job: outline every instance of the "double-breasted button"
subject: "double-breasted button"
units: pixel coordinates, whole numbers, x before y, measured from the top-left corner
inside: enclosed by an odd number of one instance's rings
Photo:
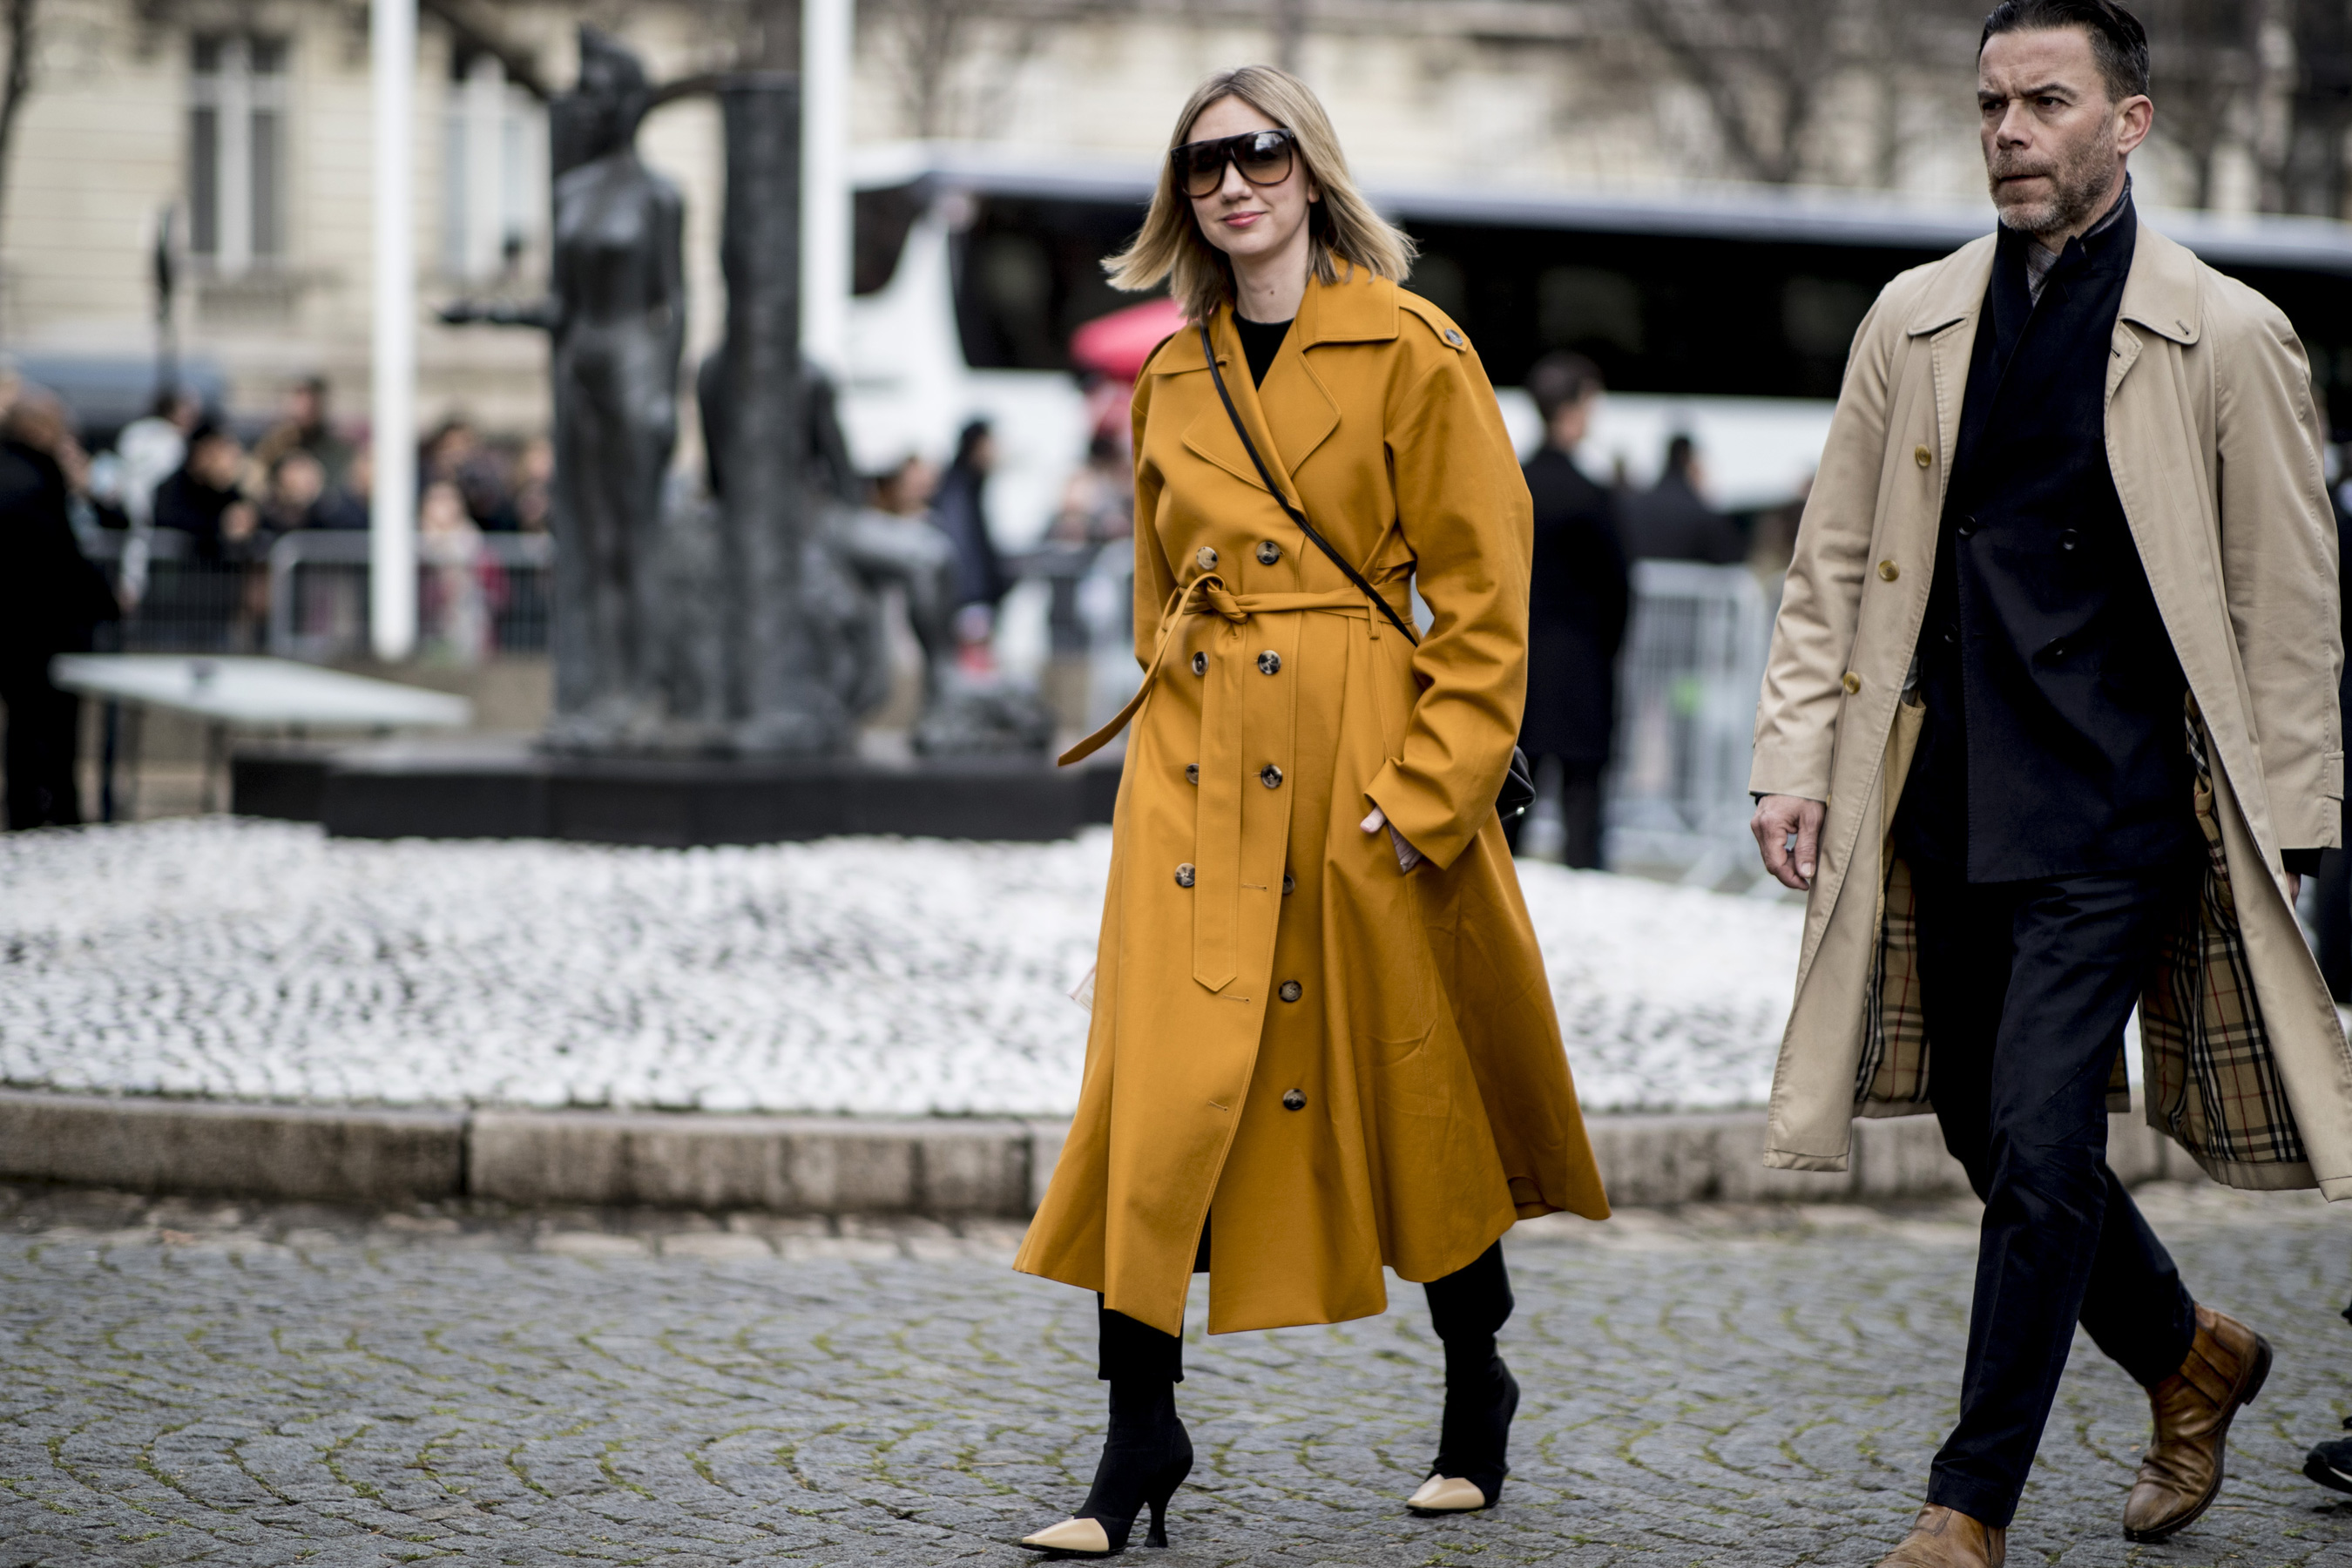
[[[1200,569],[1204,572],[1215,568],[1219,559],[1218,552],[1213,548],[1204,545],[1196,551],[1195,559]]]
[[[1278,994],[1284,1003],[1297,1003],[1304,993],[1300,984],[1295,981],[1286,981],[1278,987]]]
[[[1188,784],[1197,785],[1200,781],[1200,771],[1199,764],[1194,763],[1186,765],[1184,772]]]
[[[1263,785],[1270,790],[1280,787],[1284,777],[1282,770],[1276,764],[1269,763],[1261,771],[1259,776]]]
[[[2062,530],[2059,538],[2060,546],[2063,551],[2073,552],[2078,547],[2080,541],[2079,531],[2072,528]]]
[[[1272,650],[1265,650],[1261,652],[1257,658],[1257,667],[1262,674],[1271,676],[1278,673],[1283,665],[1279,654]]]
[[[1957,531],[1961,538],[1972,537],[1979,526],[1975,516],[1968,515],[1962,517],[1958,525]]]
[[[1294,892],[1296,885],[1295,875],[1286,872],[1283,879],[1282,891],[1285,896],[1288,896]]]
[[[1307,1098],[1302,1090],[1293,1088],[1283,1094],[1281,1103],[1286,1110],[1296,1111],[1303,1110],[1307,1103]]]
[[[1932,466],[1932,454],[1927,446],[1921,445],[1915,447],[1914,458],[1916,464],[1923,469]]]
[[[1263,541],[1255,548],[1256,558],[1261,564],[1270,566],[1278,563],[1282,554],[1281,546],[1271,541]]]
[[[1196,867],[1191,863],[1182,863],[1176,868],[1175,879],[1178,885],[1182,888],[1189,889],[1194,887],[1196,879]]]
[[[1197,676],[1206,676],[1209,660],[1205,652],[1196,652],[1192,657],[1191,663],[1192,670]]]
[[[1897,563],[1890,559],[1880,563],[1877,568],[1878,574],[1884,581],[1891,583],[1896,581],[1900,574],[1900,569]]]
[[[1849,670],[1844,676],[1843,681],[1843,689],[1850,694],[1858,693],[1862,683],[1859,675]]]

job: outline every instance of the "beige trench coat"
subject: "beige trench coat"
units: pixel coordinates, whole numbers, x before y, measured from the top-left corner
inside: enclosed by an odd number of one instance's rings
[[[2204,900],[2172,942],[2142,1005],[2146,1113],[2221,1181],[2258,1188],[2317,1185],[2330,1199],[2352,1196],[2352,1052],[2287,901],[2280,849],[2336,845],[2343,788],[2336,537],[2305,353],[2281,311],[2142,223],[2114,335],[2105,418],[2110,470],[2154,595],[2188,679],[2202,772],[2199,805],[2212,851]],[[1890,282],[1859,330],[1821,468],[1801,523],[1759,702],[1751,788],[1828,802],[1792,1006],[1769,1104],[1767,1164],[1824,1171],[1846,1167],[1853,1115],[1923,1112],[1929,1049],[1903,976],[1907,961],[1907,873],[1886,847],[1919,710],[1900,700],[1927,610],[1944,497],[1995,239],[1990,236]]]
[[[1465,334],[1433,305],[1361,273],[1309,288],[1261,390],[1254,386],[1227,308],[1211,324],[1225,384],[1276,484],[1402,612],[1417,584],[1433,620],[1415,648],[1307,541],[1260,479],[1215,391],[1197,331],[1180,331],[1150,359],[1135,392],[1137,653],[1144,664],[1118,797],[1086,1062],[1075,1123],[1014,1267],[1103,1293],[1113,1310],[1179,1332],[1203,1219],[1212,1215],[1211,1331],[1341,1321],[1384,1310],[1383,1266],[1422,1282],[1468,1265],[1517,1219],[1564,1209],[1598,1218],[1608,1212],[1577,1104],[1548,982],[1494,805],[1517,731],[1524,687],[1531,504],[1486,377]],[[1427,858],[1412,872],[1359,823],[1375,804]]]

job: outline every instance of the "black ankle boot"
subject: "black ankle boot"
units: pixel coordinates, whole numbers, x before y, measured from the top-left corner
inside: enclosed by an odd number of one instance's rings
[[[1089,1493],[1076,1517],[1025,1538],[1022,1545],[1067,1556],[1103,1557],[1124,1552],[1135,1521],[1148,1505],[1151,1517],[1146,1543],[1158,1548],[1168,1545],[1164,1518],[1167,1502],[1190,1471],[1193,1455],[1188,1435],[1175,1410],[1172,1383],[1166,1379],[1118,1379],[1110,1384],[1108,1434]]]
[[[1492,1336],[1446,1341],[1445,1397],[1439,1453],[1430,1471],[1430,1479],[1409,1505],[1421,1513],[1468,1511],[1496,1504],[1507,1472],[1507,1453],[1509,1431],[1519,1400],[1519,1387],[1496,1351]],[[1432,1484],[1444,1478],[1466,1481],[1480,1493],[1477,1502]]]

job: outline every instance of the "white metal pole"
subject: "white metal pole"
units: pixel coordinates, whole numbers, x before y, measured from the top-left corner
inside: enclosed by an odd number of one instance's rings
[[[853,200],[848,170],[848,130],[854,50],[855,0],[803,0],[803,214],[802,341],[803,354],[838,381],[847,374],[847,312],[851,296]]]
[[[379,659],[397,662],[412,654],[416,637],[415,497],[415,273],[414,225],[413,103],[416,68],[416,0],[373,0],[370,5],[373,121],[373,482],[371,510],[371,628],[373,651]]]

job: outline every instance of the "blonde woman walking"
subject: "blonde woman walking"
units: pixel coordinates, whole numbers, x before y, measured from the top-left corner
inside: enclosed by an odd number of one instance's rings
[[[1465,335],[1443,312],[1401,288],[1412,247],[1357,194],[1326,114],[1306,85],[1272,67],[1244,67],[1205,81],[1182,109],[1145,227],[1108,268],[1122,289],[1170,287],[1190,319],[1148,362],[1135,392],[1137,652],[1149,671],[1134,702],[1063,762],[1086,756],[1130,722],[1078,1115],[1016,1268],[1099,1292],[1101,1377],[1109,1383],[1109,1436],[1077,1517],[1028,1537],[1027,1546],[1079,1556],[1118,1553],[1146,1507],[1154,1545],[1192,1454],[1173,1399],[1190,1278],[1208,1271],[1210,1332],[1340,1321],[1385,1310],[1382,1265],[1424,1286],[1447,1365],[1439,1454],[1409,1505],[1424,1513],[1485,1509],[1499,1497],[1517,1389],[1496,1346],[1513,1301],[1497,1239],[1518,1219],[1561,1210],[1606,1216],[1542,967],[1497,816],[1525,692],[1530,503],[1488,382]],[[1409,625],[1414,584],[1433,616],[1424,635]]]

